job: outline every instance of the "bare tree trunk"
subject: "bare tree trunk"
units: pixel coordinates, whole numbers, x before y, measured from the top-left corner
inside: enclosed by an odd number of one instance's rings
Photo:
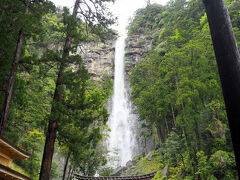
[[[54,120],[55,121],[49,120],[48,130],[47,137],[46,137],[44,150],[41,168],[39,179],[40,180],[49,180],[50,176],[50,172],[51,168],[53,155],[54,151],[54,146],[56,138],[57,130],[57,122],[58,121]],[[62,96],[60,92],[59,91],[60,86],[62,85],[61,78],[64,72],[64,71],[66,64],[65,60],[69,54],[69,48],[71,47],[72,41],[72,37],[68,34],[64,45],[64,49],[62,57],[63,61],[61,61],[60,68],[58,74],[56,85],[56,87],[53,100],[57,102],[60,102],[62,98]],[[77,14],[77,10],[79,6],[79,0],[76,0],[75,3],[73,12],[73,16],[76,16]],[[56,110],[53,106],[52,109],[51,113],[55,113]]]
[[[202,150],[201,149],[201,143],[202,145],[201,141],[199,129],[199,125],[197,120],[194,118],[194,122],[195,128],[194,127],[195,131],[195,132],[197,140],[198,151]]]
[[[171,110],[173,119],[172,124],[173,122],[173,128],[177,127],[175,125],[176,119],[173,107],[171,104]]]
[[[10,76],[8,81],[8,85],[5,94],[5,98],[1,114],[0,131],[0,137],[2,137],[4,133],[7,122],[9,109],[10,107],[11,99],[12,101],[13,90],[16,78],[16,74],[20,59],[21,52],[24,39],[24,30],[22,27],[19,32],[17,45],[12,65]],[[29,1],[27,1],[25,12],[25,14],[28,14],[29,10]]]
[[[239,141],[240,137],[240,75],[240,57],[239,52],[234,34],[232,27],[231,22],[227,8],[224,0],[202,0],[205,6],[210,28],[214,49],[221,81],[226,108],[232,140],[235,156],[239,176],[240,178],[240,145]]]
[[[72,169],[72,167],[70,167],[68,173],[68,175],[67,180],[71,179],[70,178],[71,173]]]
[[[72,178],[75,167],[73,167],[70,174],[69,179],[71,180]]]
[[[169,133],[169,129],[166,117],[166,115],[164,115],[164,118],[167,132],[166,138]]]
[[[68,152],[66,160],[64,167],[63,176],[62,180],[64,180],[66,175],[67,168],[69,159],[71,154],[72,153]]]
[[[164,142],[164,132],[163,134],[161,126],[156,125],[157,133],[160,144],[160,148],[163,144]]]

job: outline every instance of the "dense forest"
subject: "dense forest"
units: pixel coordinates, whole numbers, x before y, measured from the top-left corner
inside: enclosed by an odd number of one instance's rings
[[[6,103],[11,100],[11,105],[9,109],[4,137],[17,145],[24,147],[27,152],[31,153],[31,157],[26,161],[15,161],[15,165],[21,167],[22,170],[33,179],[38,179],[42,161],[42,169],[41,176],[45,176],[47,165],[44,166],[44,158],[52,158],[54,146],[61,155],[61,157],[65,157],[70,164],[69,175],[74,172],[80,172],[86,175],[94,175],[98,166],[106,164],[105,151],[99,144],[104,136],[103,132],[108,116],[105,104],[111,92],[111,82],[110,78],[106,77],[104,82],[100,84],[91,80],[87,70],[83,64],[80,56],[76,53],[80,44],[85,42],[98,41],[103,41],[113,36],[114,32],[107,27],[113,23],[113,19],[109,18],[106,11],[98,12],[90,9],[78,10],[79,1],[76,1],[74,12],[72,15],[67,8],[62,9],[58,9],[49,1],[34,1],[4,0],[0,2],[0,22],[1,26],[0,31],[0,38],[1,44],[0,49],[0,86],[1,88],[0,95],[2,114],[2,119],[6,110]],[[61,172],[57,168],[58,161],[53,161],[50,176],[51,178],[63,176]],[[104,9],[104,4],[106,1],[92,1],[99,10]],[[14,85],[14,94],[9,98],[11,94],[11,84]],[[46,140],[45,151],[44,150],[44,143]],[[87,18],[85,22],[83,17]],[[63,172],[66,173],[66,167]],[[11,99],[6,101],[6,98]]]
[[[143,121],[142,126],[149,129],[149,133],[154,133],[155,128],[158,139],[159,148],[154,154],[158,156],[159,166],[158,168],[162,169],[168,164],[170,168],[168,178],[173,179],[180,177],[187,179],[236,179],[236,168],[227,119],[220,81],[213,49],[206,13],[202,2],[193,0],[191,1],[177,0],[179,1],[172,1],[166,6],[157,5],[157,4],[150,5],[143,9],[138,10],[129,27],[129,37],[144,35],[144,39],[152,38],[152,45],[150,53],[146,55],[145,60],[138,62],[131,72],[132,99],[138,110],[139,114],[139,120]],[[240,1],[227,1],[228,7],[238,44],[240,43],[240,28],[239,19]],[[138,43],[144,43],[143,39]],[[162,176],[160,172],[158,177]]]
[[[114,0],[102,0],[76,1],[72,13],[68,8],[59,9],[52,2],[43,0],[0,0],[0,86],[1,136],[30,153],[31,157],[25,161],[14,161],[11,168],[15,169],[33,179],[52,179],[56,178],[69,179],[75,173],[87,176],[93,176],[97,173],[107,176],[113,171],[107,166],[107,149],[103,146],[103,142],[107,137],[109,113],[106,108],[107,101],[111,97],[113,83],[111,77],[105,75],[100,82],[93,81],[82,61],[80,54],[82,43],[104,42],[108,40],[115,40],[116,32],[109,27],[116,21],[104,4]],[[128,37],[139,37],[138,44],[144,44],[145,39],[151,39],[151,50],[143,56],[144,60],[137,62],[130,71],[131,98],[138,111],[139,119],[143,129],[148,129],[141,134],[144,138],[154,138],[155,150],[151,152],[152,158],[143,154],[134,158],[136,164],[125,171],[133,171],[136,175],[158,171],[153,179],[189,179],[230,180],[237,179],[237,171],[223,95],[207,17],[202,0],[170,0],[165,6],[149,3],[145,8],[137,10],[128,27]],[[240,45],[240,0],[226,0],[238,46]]]

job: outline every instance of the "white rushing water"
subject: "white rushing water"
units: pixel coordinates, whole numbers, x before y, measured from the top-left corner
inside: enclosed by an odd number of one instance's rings
[[[136,124],[137,118],[132,112],[131,103],[128,96],[126,84],[124,74],[124,67],[125,41],[127,37],[127,31],[126,29],[128,25],[129,19],[137,9],[145,7],[147,0],[116,0],[114,7],[112,9],[114,13],[119,19],[119,25],[114,28],[118,30],[119,36],[116,42],[115,49],[115,57],[114,80],[114,87],[112,99],[112,106],[110,114],[110,118],[108,124],[111,130],[109,136],[108,145],[108,149],[110,153],[109,165],[115,167],[120,166],[124,166],[130,160],[134,154],[133,150],[136,149],[134,136],[133,131],[133,125]],[[150,2],[158,2],[157,0],[153,0]],[[162,0],[163,2],[168,1],[166,0]],[[118,159],[118,161],[115,160]]]
[[[134,123],[130,100],[129,99],[125,79],[125,65],[124,61],[125,49],[125,41],[127,37],[127,28],[129,21],[129,17],[132,17],[135,10],[145,6],[145,0],[138,0],[137,4],[135,0],[116,0],[115,7],[114,11],[119,18],[118,25],[115,29],[117,29],[119,37],[118,38],[115,45],[114,82],[113,94],[112,99],[112,106],[110,114],[110,118],[108,124],[111,130],[109,136],[108,145],[108,149],[110,153],[109,165],[113,167],[125,166],[128,161],[132,159],[134,146],[135,142],[133,133],[131,130],[132,126]]]
[[[115,60],[114,87],[114,91],[112,99],[112,111],[110,115],[109,128],[110,126],[111,130],[109,141],[109,150],[111,151],[110,156],[114,157],[114,151],[116,153],[115,158],[117,156],[119,161],[111,161],[113,166],[120,166],[118,165],[124,166],[132,157],[131,143],[131,139],[132,135],[131,135],[129,118],[131,112],[131,108],[125,85],[124,74],[124,69],[125,63],[124,65],[125,44],[126,36],[127,38],[126,26],[120,26],[119,32],[119,36],[116,42],[115,49]]]

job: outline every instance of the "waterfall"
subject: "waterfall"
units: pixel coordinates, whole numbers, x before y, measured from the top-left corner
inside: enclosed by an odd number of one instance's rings
[[[114,81],[114,85],[112,101],[112,111],[110,115],[109,126],[111,129],[109,140],[109,144],[110,156],[114,157],[114,152],[118,151],[116,155],[118,157],[118,161],[111,161],[111,165],[116,166],[114,167],[120,166],[124,166],[127,161],[131,160],[132,156],[132,150],[131,145],[133,140],[130,138],[133,137],[130,129],[131,125],[129,118],[131,114],[131,106],[129,102],[129,99],[126,86],[125,87],[124,68],[125,42],[127,35],[126,26],[122,25],[119,29],[119,36],[116,42],[115,48]]]
[[[110,117],[108,122],[108,126],[110,127],[111,131],[109,134],[108,144],[109,156],[109,166],[116,167],[123,166],[137,154],[135,152],[137,148],[135,136],[133,127],[136,123],[137,119],[136,115],[132,111],[132,105],[128,94],[129,90],[129,82],[125,81],[125,65],[124,61],[125,49],[125,41],[127,37],[127,27],[129,22],[129,18],[133,15],[134,11],[145,6],[145,0],[116,0],[114,13],[115,12],[119,18],[119,25],[114,29],[117,29],[119,35],[116,42],[115,47],[114,80],[114,84],[112,100],[112,106],[110,112]]]

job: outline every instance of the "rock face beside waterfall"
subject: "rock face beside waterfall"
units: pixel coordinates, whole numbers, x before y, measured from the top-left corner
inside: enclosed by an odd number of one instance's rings
[[[106,75],[110,76],[112,79],[114,74],[113,69],[114,59],[115,49],[114,44],[115,46],[115,40],[109,40],[104,43],[99,42],[83,44],[80,49],[80,53],[82,57],[84,63],[93,80],[98,81],[102,80],[103,76]]]
[[[148,52],[150,51],[152,43],[152,40],[150,36],[146,36],[141,34],[136,34],[129,36],[126,41],[126,48],[125,59],[125,70],[128,76],[131,72],[131,70],[138,62],[143,60]]]
[[[150,36],[145,36],[141,34],[133,34],[126,39],[125,54],[125,78],[129,96],[130,96],[131,92],[130,83],[130,79],[129,77],[131,73],[132,68],[134,68],[137,63],[143,60],[149,51],[150,51],[152,43],[152,40]],[[140,134],[148,134],[150,133],[146,130],[142,128],[142,123],[137,120],[138,118],[138,114],[137,109],[133,104],[132,107],[132,120],[135,120],[135,123],[133,127],[132,126],[132,131],[135,136],[134,138],[135,140],[135,144],[133,147],[133,156],[139,156],[143,151],[146,155],[148,153],[155,148],[154,142],[151,138],[146,139]]]

